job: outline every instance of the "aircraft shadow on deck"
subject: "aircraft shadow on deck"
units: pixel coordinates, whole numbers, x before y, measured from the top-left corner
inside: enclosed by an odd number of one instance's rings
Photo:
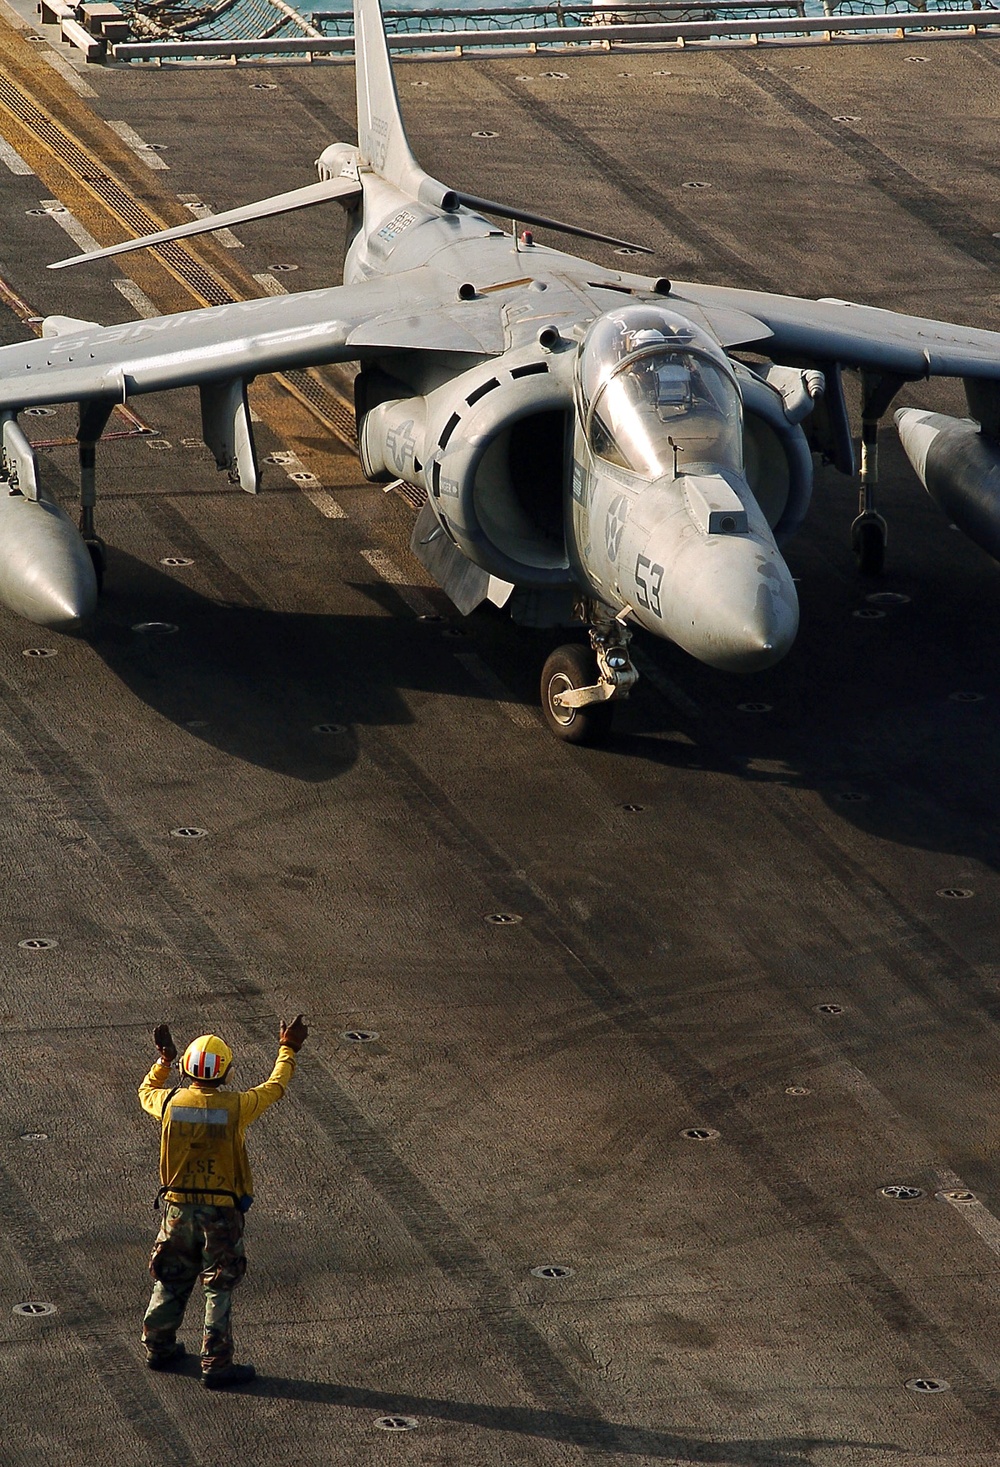
[[[131,693],[190,736],[248,763],[307,782],[329,781],[352,766],[357,754],[354,726],[396,726],[412,722],[407,691],[489,702],[491,695],[457,664],[455,652],[483,651],[506,683],[513,701],[537,707],[537,673],[548,650],[571,633],[527,633],[487,607],[450,638],[456,627],[400,615],[396,590],[364,583],[351,588],[393,615],[336,616],[227,604],[118,549],[111,549],[106,598],[86,640]],[[753,683],[708,673],[669,648],[643,646],[701,701],[701,717],[692,724],[644,684],[623,710],[606,754],[666,768],[716,771],[748,783],[818,790],[837,815],[868,835],[1000,866],[1000,848],[990,813],[1000,802],[1000,768],[993,756],[996,715],[988,699],[977,705],[954,702],[943,689],[958,681],[948,639],[965,633],[938,625],[931,665],[926,639],[906,637],[906,655],[889,653],[854,672],[852,694],[825,696],[815,668],[826,682],[841,686],[836,654],[824,633],[804,637],[800,654]],[[732,714],[738,699],[774,701],[774,717]],[[131,627],[150,619],[178,625],[176,635],[138,634]],[[694,744],[663,735],[689,726]],[[344,725],[342,734],[316,734],[319,724]],[[587,761],[593,753],[582,749],[568,756]]]
[[[421,623],[414,617],[292,613],[222,602],[118,549],[110,547],[106,589],[97,618],[81,635],[123,685],[146,705],[190,735],[239,760],[304,781],[319,782],[334,778],[354,763],[358,747],[351,731],[355,725],[399,725],[412,722],[406,691],[445,693],[483,700],[489,695],[466,676],[451,654],[469,643],[445,640],[446,623]],[[394,591],[363,585],[355,588],[387,610],[399,612]],[[148,621],[177,627],[176,633],[132,630]],[[343,726],[343,733],[316,734],[322,724]]]
[[[900,744],[893,748],[887,732],[885,748],[873,741],[860,758],[849,759],[856,730],[833,723],[816,729],[813,741],[809,730],[757,727],[740,738],[721,736],[693,746],[671,742],[651,732],[619,730],[610,746],[618,756],[670,768],[684,768],[726,775],[743,784],[818,792],[835,816],[863,835],[1000,869],[1000,841],[993,814],[1000,804],[1000,771],[988,752],[994,725],[993,717],[972,735],[957,726],[978,710],[944,700],[917,733],[905,726],[905,710],[900,710]],[[823,755],[841,739],[845,758]]]

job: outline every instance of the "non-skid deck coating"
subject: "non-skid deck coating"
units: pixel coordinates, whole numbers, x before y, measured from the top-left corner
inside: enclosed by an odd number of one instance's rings
[[[2,1067],[0,1071],[0,1351],[4,1462],[367,1464],[771,1463],[776,1467],[980,1467],[1000,1461],[997,857],[1000,578],[995,565],[949,529],[884,435],[890,567],[880,587],[858,582],[848,545],[853,487],[823,473],[808,526],[788,553],[803,599],[803,632],[784,665],[737,683],[646,640],[650,668],[604,752],[558,746],[534,712],[538,669],[555,636],[520,632],[489,610],[461,623],[406,555],[410,508],[362,482],[355,464],[287,394],[257,384],[262,452],[293,450],[303,482],[278,465],[257,500],[226,486],[200,445],[194,394],[136,404],[163,438],[116,440],[102,450],[100,525],[111,546],[107,593],[92,631],[66,640],[0,617]],[[419,157],[447,182],[658,244],[652,272],[838,296],[1000,326],[995,153],[1000,51],[975,41],[399,64],[400,91]],[[268,1073],[279,1016],[305,1009],[313,1030],[289,1098],[252,1133],[258,1200],[248,1222],[249,1274],[236,1299],[237,1341],[261,1379],[232,1398],[142,1368],[139,1345],[157,1138],[133,1095],[161,1018],[183,1039],[214,1028],[231,1040],[244,1084]],[[353,75],[347,66],[86,72],[96,98],[83,100],[37,58],[41,100],[150,207],[174,223],[179,192],[221,209],[305,182],[323,144],[352,136]],[[42,267],[71,246],[40,200],[60,197],[104,243],[106,219],[39,151],[36,176],[0,169],[5,220],[0,273],[35,309],[115,321],[132,313],[113,281],[134,277],[157,306],[186,306],[175,278],[140,257],[53,276]],[[256,273],[307,289],[336,279],[344,225],[334,206],[244,229],[242,252],[201,245],[213,268],[253,293]],[[99,119],[128,123],[170,166],[152,172]],[[73,449],[45,451],[47,482],[72,498]],[[38,438],[70,437],[72,414],[25,420]],[[415,1431],[388,1436],[373,1424],[387,1414],[417,1419]],[[27,1299],[56,1304],[52,1315],[12,1314]],[[161,637],[130,630],[153,619],[178,626]],[[4,308],[3,341],[27,329]],[[558,1280],[530,1273],[548,1263],[574,1270]],[[418,621],[424,596],[447,620]],[[878,588],[910,600],[872,604]]]

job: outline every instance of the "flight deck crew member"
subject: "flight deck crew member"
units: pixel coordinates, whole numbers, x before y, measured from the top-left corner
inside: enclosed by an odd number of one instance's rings
[[[281,1023],[277,1060],[268,1081],[243,1093],[221,1088],[232,1065],[233,1053],[223,1039],[208,1034],[191,1042],[181,1058],[182,1084],[169,1088],[170,1070],[177,1053],[168,1025],[157,1025],[153,1036],[159,1055],[137,1092],[143,1109],[161,1121],[160,1182],[165,1214],[149,1262],[155,1283],[143,1324],[143,1340],[150,1369],[171,1369],[186,1353],[175,1337],[195,1282],[200,1274],[205,1294],[205,1322],[201,1357],[202,1383],[207,1389],[219,1389],[254,1378],[254,1366],[234,1363],[230,1322],[232,1291],[246,1270],[243,1241],[245,1213],[252,1200],[252,1179],[245,1146],[245,1129],[269,1106],[282,1098],[295,1070],[296,1054],[309,1034],[301,1014],[290,1024]]]

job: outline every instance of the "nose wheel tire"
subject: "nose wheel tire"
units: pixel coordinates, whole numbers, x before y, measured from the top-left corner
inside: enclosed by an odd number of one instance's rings
[[[595,685],[598,677],[596,657],[590,649],[578,644],[567,644],[556,649],[545,662],[541,679],[541,698],[543,713],[548,727],[557,738],[570,743],[600,743],[610,734],[614,711],[613,702],[589,704],[579,708],[565,708],[553,701],[559,693]]]

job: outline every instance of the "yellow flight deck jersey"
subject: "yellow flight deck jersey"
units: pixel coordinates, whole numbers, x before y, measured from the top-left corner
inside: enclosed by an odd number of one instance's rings
[[[252,1195],[252,1178],[245,1146],[245,1128],[268,1107],[282,1098],[295,1070],[296,1054],[288,1045],[280,1045],[274,1068],[267,1082],[242,1093],[194,1081],[176,1089],[168,1088],[170,1065],[157,1060],[137,1090],[142,1108],[161,1121],[160,1177],[163,1195],[168,1202],[232,1207]]]

